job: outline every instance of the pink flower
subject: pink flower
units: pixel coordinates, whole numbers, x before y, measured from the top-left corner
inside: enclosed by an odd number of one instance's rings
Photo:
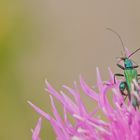
[[[81,76],[80,79],[80,85],[85,94],[91,98],[97,104],[97,108],[93,108],[93,112],[89,112],[81,99],[79,91],[76,83],[74,83],[74,88],[70,88],[65,85],[62,87],[70,93],[74,97],[74,101],[66,94],[62,91],[58,92],[46,81],[46,90],[50,95],[51,105],[52,103],[53,116],[51,116],[41,109],[30,102],[28,102],[35,110],[42,117],[43,117],[50,122],[54,130],[56,136],[56,140],[140,140],[140,112],[133,107],[130,102],[124,102],[124,98],[121,94],[119,88],[120,81],[116,79],[116,84],[114,84],[113,74],[109,68],[110,78],[108,81],[104,82],[102,80],[98,68],[97,69],[97,83],[96,85],[98,89],[98,93],[93,90],[90,86],[89,87]],[[63,107],[64,113],[63,117],[60,116],[53,100],[53,97],[57,99],[61,103]],[[38,137],[41,125],[40,119],[33,133],[33,140],[38,140]],[[96,114],[99,110],[103,112],[103,114],[106,118],[106,121],[99,118]],[[113,104],[111,105],[107,97],[107,94],[113,94],[112,100]],[[74,120],[74,125],[68,118],[68,113],[72,116]]]

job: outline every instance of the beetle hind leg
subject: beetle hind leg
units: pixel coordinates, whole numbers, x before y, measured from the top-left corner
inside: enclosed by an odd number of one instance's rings
[[[123,82],[120,83],[119,88],[121,93],[124,97],[124,102],[126,99],[129,94],[130,93],[126,93],[124,92],[126,88],[127,92],[128,90],[127,83],[123,81]],[[129,98],[130,100],[130,97]],[[121,105],[122,107],[122,104]]]

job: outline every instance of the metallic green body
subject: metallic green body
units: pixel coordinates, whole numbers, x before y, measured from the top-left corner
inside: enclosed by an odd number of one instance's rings
[[[123,59],[124,61],[124,67],[118,64],[118,66],[124,70],[124,73],[125,81],[122,81],[119,86],[121,93],[126,96],[126,94],[124,92],[125,88],[127,91],[127,95],[129,99],[134,107],[134,108],[139,107],[139,103],[140,104],[137,98],[134,94],[131,93],[135,91],[139,96],[139,92],[138,90],[135,86],[133,81],[134,79],[137,83],[138,81],[138,74],[136,69],[134,69],[138,67],[139,66],[134,66],[132,60],[128,59],[130,58],[125,58]]]
[[[129,91],[131,92],[132,89],[131,88],[132,81],[134,78],[137,82],[137,73],[136,69],[128,68],[127,67],[124,71],[124,73],[126,81],[128,88]]]

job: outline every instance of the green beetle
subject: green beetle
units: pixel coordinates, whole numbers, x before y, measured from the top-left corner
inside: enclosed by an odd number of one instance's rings
[[[137,50],[132,53],[128,56],[126,56],[126,52],[124,57],[120,57],[120,61],[118,62],[123,61],[123,62],[124,65],[119,64],[121,63],[116,63],[118,64],[116,65],[124,71],[124,74],[122,74],[118,73],[114,74],[114,83],[116,83],[115,77],[118,76],[124,77],[126,79],[120,83],[119,88],[122,95],[126,97],[125,98],[124,101],[128,95],[128,97],[130,102],[131,102],[135,109],[137,108],[135,107],[139,107],[139,103],[140,104],[138,100],[137,96],[130,94],[135,91],[139,97],[139,92],[135,85],[134,86],[133,80],[134,80],[139,84],[138,82],[140,74],[138,74],[136,68],[138,68],[138,65],[137,65],[133,62],[134,61],[129,58],[136,53],[136,52],[140,50],[140,48],[137,49]],[[119,38],[122,44],[124,51],[125,53],[125,48],[122,40],[119,34],[115,31],[109,28],[106,28],[109,30],[115,33]],[[126,93],[125,94],[125,89],[128,92]]]
[[[125,77],[125,81],[122,81],[119,86],[119,87],[121,94],[125,96],[125,100],[126,99],[127,95],[132,104],[135,108],[140,106],[139,105],[137,98],[134,96],[132,97],[131,95],[132,91],[132,87],[133,81],[134,79],[137,83],[138,82],[138,78],[140,75],[139,73],[138,75],[136,68],[138,68],[138,65],[134,65],[134,64],[130,58],[130,56],[133,56],[131,55],[127,56],[129,57],[123,57],[120,59],[124,61],[124,66],[120,65],[122,64],[117,63],[117,66],[123,70],[124,70],[124,74],[120,74],[118,73],[114,74],[114,83],[116,83],[115,77],[117,76],[121,76]],[[138,89],[134,86],[134,89],[137,93],[138,95],[139,93]],[[123,91],[126,89],[127,90],[127,94]],[[140,48],[135,51],[135,52],[139,50],[140,50]],[[134,54],[133,52],[132,54]]]

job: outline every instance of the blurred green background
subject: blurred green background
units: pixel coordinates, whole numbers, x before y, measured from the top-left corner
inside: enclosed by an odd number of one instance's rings
[[[31,134],[30,129],[35,127],[38,117],[37,113],[26,103],[28,99],[48,112],[51,112],[51,108],[48,95],[44,90],[44,79],[47,78],[56,89],[60,90],[63,83],[72,87],[72,81],[77,80],[78,82],[78,75],[82,74],[91,86],[95,84],[96,80],[95,67],[99,66],[101,72],[104,80],[108,79],[108,74],[107,67],[110,66],[115,73],[121,71],[115,66],[116,62],[115,58],[121,55],[122,45],[116,36],[106,30],[106,26],[116,30],[121,35],[125,45],[131,50],[134,50],[140,46],[140,1],[138,0],[133,1],[129,0],[119,0],[115,1],[109,0],[104,1],[98,0],[71,0],[67,1],[63,0],[0,0],[0,111],[1,109],[0,118],[0,140],[31,140]],[[48,122],[43,120],[43,127],[41,135],[43,139],[56,139]],[[139,64],[140,53],[135,56],[135,61]],[[88,108],[93,109],[92,105],[87,101]]]

